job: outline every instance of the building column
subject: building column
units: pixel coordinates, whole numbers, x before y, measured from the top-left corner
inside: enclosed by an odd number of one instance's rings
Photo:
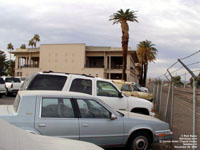
[[[109,56],[109,69],[111,69],[111,56]]]
[[[18,57],[18,68],[21,68],[21,64],[22,58],[20,57]]]
[[[126,69],[129,70],[130,70],[130,63],[131,65],[130,59],[130,55],[127,55],[127,64]]]
[[[19,58],[20,57],[16,56],[15,63],[15,69],[18,69],[19,68],[18,63],[19,65]]]
[[[31,54],[29,54],[29,56],[28,65],[31,66]]]
[[[107,55],[104,54],[104,69],[107,69]]]

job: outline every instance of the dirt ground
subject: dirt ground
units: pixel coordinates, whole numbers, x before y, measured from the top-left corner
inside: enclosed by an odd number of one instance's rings
[[[191,150],[192,148],[192,144],[190,144],[194,141],[192,139],[196,138],[198,139],[197,150],[200,148],[200,142],[199,138],[200,134],[200,91],[198,91],[196,106],[197,113],[196,114],[196,129],[197,137],[193,137],[193,94],[192,89],[176,88],[174,90],[174,103],[173,112],[172,127],[171,128],[174,134],[173,135],[173,142],[171,146],[171,149],[182,150]],[[163,87],[163,92],[162,96],[161,107],[159,117],[160,119],[165,121],[170,122],[171,118],[171,113],[172,105],[171,101],[168,102],[169,106],[167,114],[165,119],[166,104],[168,92],[168,88],[167,87]]]

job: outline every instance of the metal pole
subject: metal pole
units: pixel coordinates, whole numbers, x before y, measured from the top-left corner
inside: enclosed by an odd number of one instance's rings
[[[157,105],[159,100],[159,81],[158,79],[157,87],[156,100],[156,107],[157,109]]]
[[[155,103],[155,94],[156,84],[155,82],[153,89],[153,103]]]
[[[162,100],[162,95],[163,85],[163,81],[161,81],[161,86],[160,93],[160,97],[159,110],[159,115],[161,112],[160,113],[161,108]]]
[[[157,80],[156,83],[154,93],[154,105],[156,103],[156,99],[157,87]]]
[[[193,136],[196,136],[196,107],[197,93],[197,83],[195,78],[193,78]],[[195,148],[192,149],[195,150]]]
[[[197,85],[196,81],[197,77],[196,76],[183,62],[179,59],[178,60],[183,66],[191,75],[193,79],[193,135],[195,138],[196,134],[196,107],[197,93]],[[193,150],[197,149],[193,147]]]
[[[171,118],[170,122],[170,126],[172,130],[173,126],[173,120],[174,106],[174,83],[172,80],[172,85],[171,98],[172,98],[171,103],[171,117],[170,120]]]
[[[166,119],[168,107],[169,100],[171,91],[171,82],[170,82],[168,90],[167,103],[166,103],[165,116],[165,122],[166,120]]]

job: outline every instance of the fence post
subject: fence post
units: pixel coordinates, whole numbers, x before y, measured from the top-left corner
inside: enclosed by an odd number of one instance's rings
[[[159,96],[159,88],[160,84],[159,83],[159,79],[157,83],[157,87],[156,100],[156,110],[158,108]]]
[[[196,108],[197,94],[197,83],[196,82],[197,78],[195,74],[183,63],[179,58],[178,60],[182,65],[191,75],[193,79],[193,136],[195,137],[197,135],[196,132]],[[194,147],[193,147],[193,150],[197,149]]]
[[[172,89],[171,94],[171,115],[170,120],[171,118],[170,122],[171,130],[173,127],[173,122],[174,108],[174,81],[172,81],[172,87],[171,91]]]
[[[170,91],[171,89],[170,90],[171,83],[167,76],[165,75],[164,75],[168,81],[169,83],[168,91],[167,100],[165,112],[164,116],[165,118],[164,118],[166,122],[167,108],[168,110],[168,104]]]
[[[170,82],[168,90],[167,100],[165,112],[165,122],[166,120],[167,113],[169,101],[171,92],[171,82]]]
[[[157,92],[157,85],[158,87],[157,83],[157,79],[155,82],[154,92],[153,96],[154,94],[154,104],[156,104],[157,96],[156,98]]]
[[[160,93],[160,97],[159,110],[159,115],[161,113],[160,110],[161,110],[162,98],[162,93],[163,85],[163,81],[161,81]]]
[[[167,71],[169,74],[171,78],[171,106],[170,119],[170,126],[172,130],[173,124],[173,119],[174,105],[174,79],[172,75],[167,68]]]

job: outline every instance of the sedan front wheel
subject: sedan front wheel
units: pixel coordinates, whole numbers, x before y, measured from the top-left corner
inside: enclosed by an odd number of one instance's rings
[[[151,143],[150,140],[151,142],[150,137],[146,132],[137,131],[139,132],[133,133],[133,135],[131,137],[129,142],[128,145],[129,150],[148,150],[150,146]]]

